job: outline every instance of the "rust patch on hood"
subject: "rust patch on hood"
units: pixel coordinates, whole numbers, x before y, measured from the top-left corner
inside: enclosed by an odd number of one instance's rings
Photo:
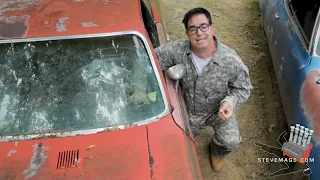
[[[24,16],[14,16],[6,17],[4,16],[0,17],[0,37],[1,39],[16,38],[20,38],[25,36],[28,30],[28,23],[30,16],[26,15]]]
[[[44,147],[41,142],[38,144],[33,145],[34,151],[34,153],[31,159],[30,166],[30,167],[23,172],[26,176],[25,175],[25,179],[30,178],[34,176],[38,173],[38,171],[40,168],[44,163],[47,159],[47,155],[44,153],[47,151],[48,147]]]
[[[13,150],[9,151],[9,152],[7,156],[8,157],[9,157],[13,154],[17,152],[16,150]]]
[[[26,1],[16,0],[9,0],[11,1],[0,2],[0,38],[3,39],[16,38],[20,38],[24,37],[27,33],[28,29],[28,22],[30,18],[30,14],[25,14],[24,10],[32,6],[40,4],[43,0],[30,0]]]

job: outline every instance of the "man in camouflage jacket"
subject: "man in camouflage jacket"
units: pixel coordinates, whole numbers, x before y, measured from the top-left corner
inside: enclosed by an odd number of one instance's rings
[[[242,61],[235,51],[223,44],[214,36],[210,13],[206,10],[202,8],[195,8],[186,13],[183,22],[185,26],[188,40],[177,41],[168,43],[157,48],[156,53],[158,57],[161,68],[164,70],[176,64],[184,64],[187,70],[186,75],[180,80],[182,89],[184,94],[191,126],[194,136],[198,136],[200,131],[204,126],[209,126],[213,127],[215,133],[210,144],[211,156],[211,163],[213,170],[218,171],[222,169],[224,162],[223,158],[238,146],[240,142],[240,137],[238,127],[238,123],[235,117],[234,112],[237,107],[248,99],[252,86],[250,82],[248,69]]]

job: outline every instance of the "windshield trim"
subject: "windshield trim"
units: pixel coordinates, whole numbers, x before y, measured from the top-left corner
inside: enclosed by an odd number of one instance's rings
[[[147,40],[140,32],[134,31],[121,31],[123,32],[104,33],[94,34],[78,35],[66,36],[44,37],[36,38],[20,39],[0,40],[0,44],[9,43],[31,42],[38,41],[60,40],[71,39],[85,38],[102,37],[108,36],[131,35],[135,35],[139,37],[142,41],[146,49],[148,56],[150,59],[161,93],[165,107],[164,111],[156,116],[140,121],[134,123],[118,125],[100,128],[83,130],[69,131],[64,130],[62,131],[58,131],[43,133],[33,133],[17,135],[11,136],[1,135],[0,131],[0,142],[13,141],[23,140],[38,139],[73,136],[80,135],[95,134],[95,133],[112,131],[115,130],[124,129],[136,126],[140,126],[154,122],[170,114],[169,106],[168,105],[168,101],[160,76],[159,72],[155,63],[155,59],[153,55],[150,47]]]
[[[317,54],[317,48],[319,48],[318,45],[320,42],[319,43],[320,37],[320,9],[319,9],[316,20],[314,28],[314,31],[311,38],[313,42],[312,41],[312,46],[309,47],[313,49],[310,49],[310,51],[313,57],[314,56],[320,57],[320,54]]]

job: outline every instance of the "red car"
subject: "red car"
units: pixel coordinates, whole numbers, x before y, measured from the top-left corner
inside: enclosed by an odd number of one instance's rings
[[[166,42],[164,10],[162,0],[97,0],[93,1],[81,0],[12,0],[0,2],[0,157],[0,179],[140,179],[202,179],[201,173],[184,102],[181,94],[176,93],[172,80],[163,75],[153,48]],[[148,93],[149,104],[138,104],[131,102],[132,88],[137,85]]]

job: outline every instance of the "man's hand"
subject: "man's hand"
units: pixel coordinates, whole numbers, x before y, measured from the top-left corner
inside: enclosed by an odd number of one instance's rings
[[[146,93],[141,90],[138,88],[134,88],[134,91],[131,97],[130,96],[130,101],[135,104],[149,104],[149,99]]]
[[[232,108],[229,102],[225,102],[221,103],[218,115],[220,119],[225,120],[229,119],[232,116],[233,112]]]

